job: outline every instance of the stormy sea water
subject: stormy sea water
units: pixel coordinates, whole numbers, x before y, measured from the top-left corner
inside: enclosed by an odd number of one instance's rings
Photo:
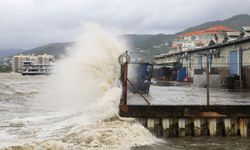
[[[250,149],[250,140],[238,137],[234,138],[189,138],[172,138],[164,140],[154,137],[148,130],[138,123],[134,119],[122,118],[118,117],[118,106],[121,93],[121,89],[119,83],[119,66],[117,59],[120,54],[125,49],[124,44],[106,32],[97,25],[86,25],[83,35],[78,38],[79,42],[70,48],[66,57],[57,62],[55,69],[55,73],[50,76],[22,76],[16,73],[10,73],[0,74],[0,149],[13,150],[72,150],[78,149],[97,150],[127,150],[131,149],[140,150],[161,150],[165,149],[172,150],[194,149],[196,150],[205,149],[217,150],[246,149]]]
[[[131,149],[132,147],[146,145],[155,143],[157,140],[148,130],[132,119],[126,119],[118,117],[118,107],[121,91],[119,81],[120,66],[117,59],[120,54],[124,51],[125,47],[121,42],[97,25],[93,24],[86,24],[82,35],[77,39],[77,43],[69,48],[68,54],[55,64],[54,73],[50,76],[22,76],[16,73],[0,74],[0,148],[3,149],[63,149]]]
[[[154,139],[150,133],[144,128],[133,120],[124,120],[114,116],[101,119],[95,115],[90,115],[97,112],[93,109],[92,112],[82,111],[73,105],[65,107],[61,105],[52,109],[52,105],[45,107],[46,104],[44,104],[36,100],[36,98],[39,94],[42,87],[47,87],[46,77],[42,76],[34,76],[30,77],[17,74],[0,74],[0,113],[0,148],[13,149],[75,149],[129,149],[133,146],[138,146],[153,143]],[[110,108],[103,108],[100,113],[108,112]]]

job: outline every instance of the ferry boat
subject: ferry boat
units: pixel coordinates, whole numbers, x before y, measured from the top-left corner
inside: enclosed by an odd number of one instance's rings
[[[47,75],[51,74],[52,70],[52,66],[54,65],[47,65],[33,64],[33,62],[31,61],[24,61],[21,68],[20,73],[23,75]]]

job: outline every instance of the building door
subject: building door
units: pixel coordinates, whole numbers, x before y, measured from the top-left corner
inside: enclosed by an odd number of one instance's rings
[[[230,53],[230,60],[229,67],[230,75],[234,75],[238,74],[238,56],[237,51],[233,51],[231,52]]]

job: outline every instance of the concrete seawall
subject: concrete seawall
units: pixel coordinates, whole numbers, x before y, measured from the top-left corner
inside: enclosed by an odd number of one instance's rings
[[[214,106],[165,106],[143,105],[120,105],[120,110],[119,114],[123,117],[130,117],[137,118],[139,122],[147,128],[158,137],[173,137],[196,136],[237,136],[246,137],[250,136],[250,105],[242,105],[218,106],[220,105]]]
[[[249,118],[240,118],[236,119],[232,118],[138,118],[138,120],[141,124],[147,128],[154,134],[158,137],[165,137],[163,138],[175,137],[196,136],[196,137],[203,136],[237,136],[246,137],[250,136],[250,125]]]

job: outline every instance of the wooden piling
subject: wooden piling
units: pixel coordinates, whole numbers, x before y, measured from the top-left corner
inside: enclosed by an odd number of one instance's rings
[[[224,126],[225,132],[225,136],[232,136],[233,134],[232,126],[231,123],[231,119],[229,118],[224,118]]]
[[[208,119],[209,131],[209,135],[212,136],[216,136],[217,123],[215,122],[218,121],[214,118],[210,118],[212,119]]]
[[[154,118],[148,118],[147,121],[147,127],[151,133],[154,133]]]
[[[199,118],[195,119],[194,120],[194,136],[198,136],[196,137],[201,136],[201,119]]]
[[[248,122],[247,119],[243,118],[240,118],[239,120],[239,124],[240,136],[243,137],[247,137],[247,126]]]
[[[185,128],[186,124],[185,123],[185,119],[184,118],[180,118],[179,120],[178,118],[178,136],[181,137],[185,137]]]
[[[164,138],[170,137],[170,119],[168,118],[163,118],[162,121],[162,125],[163,133],[162,134]]]

